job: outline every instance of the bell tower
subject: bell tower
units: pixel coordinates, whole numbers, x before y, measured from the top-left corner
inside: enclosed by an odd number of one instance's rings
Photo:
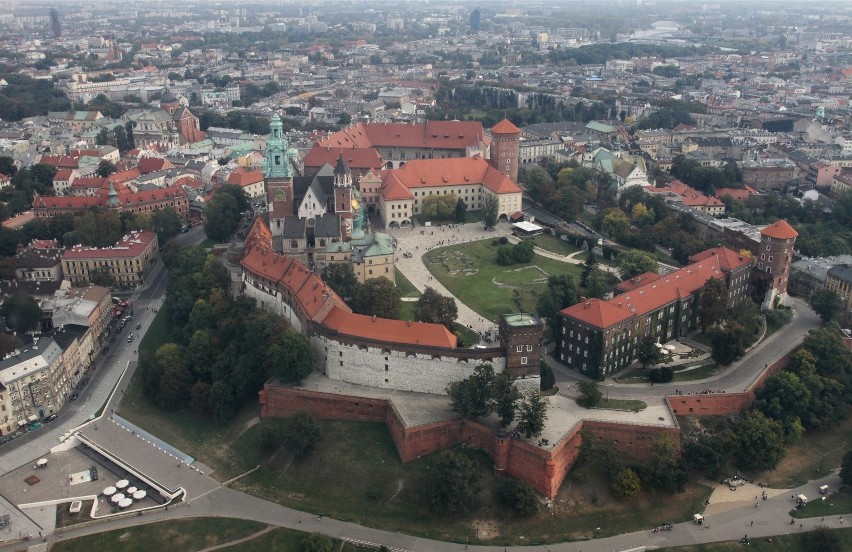
[[[340,218],[341,232],[341,238],[344,242],[350,239],[352,232],[352,225],[354,213],[352,181],[352,174],[341,153],[338,159],[334,172],[334,212]]]
[[[270,132],[266,147],[264,171],[268,210],[271,219],[278,219],[295,214],[296,207],[294,198],[293,173],[291,161],[298,156],[298,152],[290,147],[283,130],[283,124],[277,112],[270,121]]]

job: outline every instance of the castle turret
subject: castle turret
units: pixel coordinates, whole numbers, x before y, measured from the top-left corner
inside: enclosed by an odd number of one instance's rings
[[[761,231],[760,251],[757,259],[757,267],[755,274],[761,289],[765,290],[763,301],[764,308],[773,308],[776,297],[782,301],[786,296],[791,263],[796,238],[799,233],[783,219],[768,226]]]
[[[283,123],[277,113],[272,116],[270,123],[270,132],[267,142],[264,171],[268,208],[271,219],[278,219],[295,214],[296,207],[294,199],[293,173],[291,161],[298,156],[298,152],[290,147],[283,130]]]
[[[348,240],[352,234],[352,225],[354,214],[352,179],[352,174],[341,153],[338,159],[334,172],[334,199],[335,213],[340,218],[341,230],[341,239]]]
[[[493,166],[516,183],[518,178],[519,148],[521,131],[508,119],[504,119],[491,129],[490,161]]]

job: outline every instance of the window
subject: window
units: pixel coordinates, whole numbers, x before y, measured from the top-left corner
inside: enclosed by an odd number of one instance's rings
[[[526,365],[527,363],[527,357],[521,357],[521,361],[519,362],[523,365]]]
[[[527,345],[526,348],[527,351],[530,352],[533,350],[533,346],[531,345]]]
[[[522,345],[519,345],[515,347],[517,352],[522,352],[523,348],[523,346]]]

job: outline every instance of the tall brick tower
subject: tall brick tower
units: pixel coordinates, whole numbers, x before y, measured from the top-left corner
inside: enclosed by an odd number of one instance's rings
[[[336,215],[340,216],[341,238],[344,242],[350,239],[352,232],[352,225],[354,214],[352,182],[352,174],[350,169],[346,164],[341,152],[334,171],[334,210]]]
[[[298,156],[298,151],[290,147],[283,130],[283,123],[276,112],[270,122],[270,134],[266,146],[264,172],[269,216],[271,220],[278,219],[295,214],[295,210],[292,161]]]
[[[790,269],[795,241],[799,233],[783,219],[768,226],[761,231],[761,239],[755,275],[761,288],[765,291],[763,302],[763,308],[772,308],[776,296],[782,300],[786,297]]]
[[[493,166],[516,183],[518,178],[519,148],[521,131],[508,119],[504,119],[491,129],[490,161]]]
[[[526,313],[502,315],[499,327],[501,344],[506,350],[506,370],[515,377],[538,377],[540,373],[540,361],[542,357],[542,346],[544,326],[537,315]]]

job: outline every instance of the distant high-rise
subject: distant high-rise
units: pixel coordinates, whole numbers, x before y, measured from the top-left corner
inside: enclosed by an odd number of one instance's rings
[[[55,38],[59,38],[61,35],[61,24],[58,11],[56,7],[50,8],[49,13],[51,24],[53,34]]]
[[[481,17],[479,8],[476,8],[471,12],[470,17],[470,26],[472,32],[478,32],[480,29],[480,23]]]

